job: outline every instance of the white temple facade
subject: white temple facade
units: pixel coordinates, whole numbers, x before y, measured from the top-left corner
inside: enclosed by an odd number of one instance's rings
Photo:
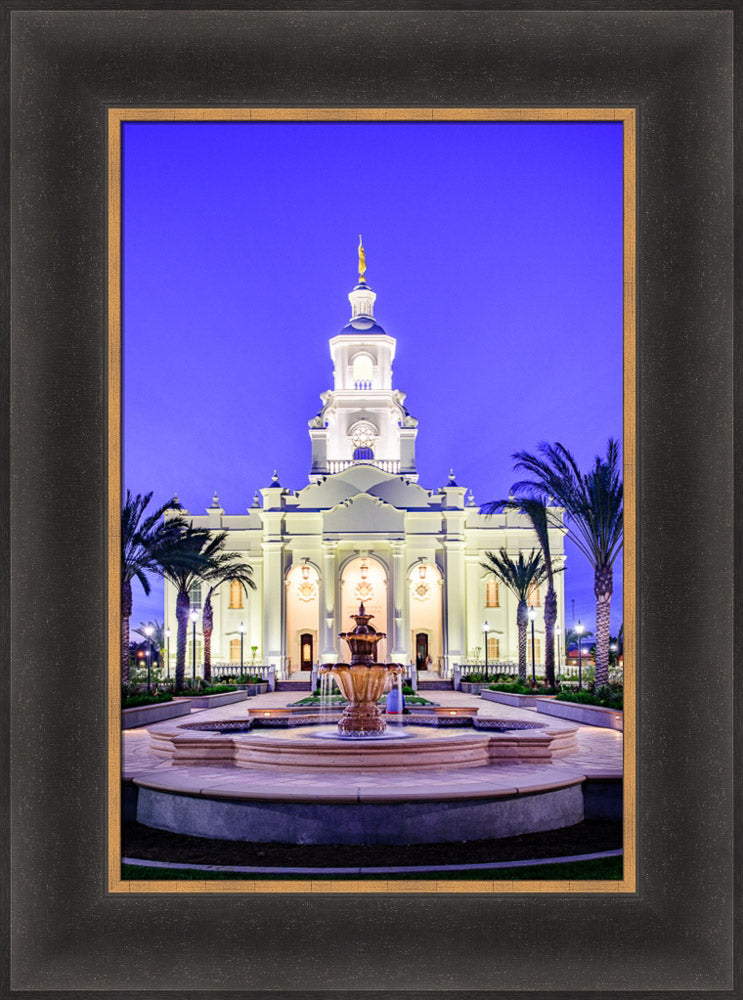
[[[516,598],[482,566],[486,551],[530,552],[539,546],[528,520],[517,512],[484,517],[452,475],[440,489],[420,487],[414,452],[419,423],[404,407],[405,394],[392,386],[396,341],[375,321],[375,293],[366,285],[363,253],[360,249],[360,280],[350,293],[351,317],[330,343],[334,387],[321,395],[322,409],[308,424],[312,452],[308,486],[295,491],[280,483],[275,473],[271,484],[259,491],[247,513],[227,514],[216,494],[203,516],[181,511],[195,526],[228,532],[227,548],[240,553],[252,568],[256,588],[246,597],[238,585],[223,584],[213,596],[212,664],[235,665],[242,663],[274,664],[284,674],[310,670],[315,663],[337,662],[342,656],[338,633],[348,629],[361,601],[374,616],[372,624],[389,637],[379,645],[380,659],[445,673],[457,665],[484,659],[486,633],[489,662],[518,660]],[[536,663],[544,662],[543,587],[533,592]],[[165,584],[165,623],[176,636],[175,591]],[[551,529],[551,550],[556,567],[564,563],[563,530]],[[563,574],[557,574],[558,625],[565,627]],[[203,595],[197,590],[191,597],[198,616],[196,659],[200,663],[200,606]],[[186,663],[191,664],[191,627]]]

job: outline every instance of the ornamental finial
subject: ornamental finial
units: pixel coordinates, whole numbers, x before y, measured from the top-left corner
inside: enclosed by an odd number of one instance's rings
[[[359,261],[359,283],[366,283],[365,275],[366,269],[365,252],[363,246],[361,233],[359,239],[358,253]]]

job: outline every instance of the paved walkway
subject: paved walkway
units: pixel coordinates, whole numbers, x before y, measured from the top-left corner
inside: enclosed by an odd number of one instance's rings
[[[150,748],[147,729],[135,729],[124,732],[122,754],[124,778],[137,780],[151,787],[224,797],[275,798],[303,800],[347,801],[404,800],[435,798],[462,798],[503,796],[572,784],[584,777],[621,777],[623,741],[621,732],[589,726],[577,726],[577,751],[548,764],[500,763],[489,766],[432,769],[398,770],[390,774],[371,769],[305,770],[294,768],[249,769],[226,765],[174,767],[169,759],[154,754]],[[521,709],[483,700],[476,696],[450,691],[435,691],[431,700],[446,706],[477,705],[480,715],[505,719],[544,721],[549,727],[574,726],[571,722],[541,715],[534,710]],[[192,710],[191,719],[196,715],[205,720],[244,718],[247,709],[274,708],[297,702],[302,695],[295,692],[275,692],[211,710]],[[158,724],[150,728],[171,727],[187,717]]]

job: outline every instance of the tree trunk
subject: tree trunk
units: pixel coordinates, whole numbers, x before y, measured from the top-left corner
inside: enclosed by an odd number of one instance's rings
[[[182,691],[184,687],[186,647],[190,608],[190,597],[188,591],[178,591],[176,603],[177,633],[177,650],[175,672],[175,692]]]
[[[555,683],[554,629],[557,617],[557,597],[553,587],[550,582],[545,598],[544,612],[545,632],[545,652],[544,656],[545,672],[545,682],[547,686],[554,687]]]
[[[129,580],[122,581],[121,606],[121,651],[120,662],[121,684],[128,685],[130,677],[129,625],[130,618],[132,611],[132,586]]]
[[[203,676],[206,683],[211,682],[211,638],[213,630],[213,610],[211,600],[211,594],[208,594],[204,604],[202,614],[203,648]]]
[[[518,673],[519,679],[522,683],[526,683],[527,655],[527,631],[528,615],[526,601],[519,601],[517,611],[518,642],[519,650]]]
[[[608,673],[610,630],[610,604],[613,588],[613,572],[611,567],[597,567],[595,571],[594,584],[594,591],[596,599],[596,659],[595,688],[608,684]]]

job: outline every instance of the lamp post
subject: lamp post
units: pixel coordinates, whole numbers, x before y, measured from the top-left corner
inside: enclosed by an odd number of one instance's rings
[[[611,643],[609,648],[612,655],[611,659],[612,661],[612,666],[616,666],[616,653],[618,648],[617,643]]]
[[[153,632],[152,626],[146,626],[144,631],[147,637],[147,690],[148,694],[151,693],[151,667],[152,645],[151,637]]]
[[[192,623],[192,674],[194,687],[196,680],[196,623],[198,616],[194,610],[190,616]]]
[[[485,664],[484,670],[486,679],[488,672],[488,634],[491,628],[487,620],[483,623],[482,630],[484,634]]]
[[[532,663],[532,679],[534,684],[536,683],[535,668],[535,635],[534,631],[535,627],[536,612],[533,606],[529,608],[528,616],[531,623],[531,641]]]
[[[241,622],[239,626],[240,638],[240,672],[242,676],[243,670],[244,658],[243,654],[244,648],[244,636],[245,628],[244,623]]]
[[[166,639],[166,649],[167,671],[167,676],[168,682],[170,679],[170,673],[169,669],[170,665],[169,649],[169,645],[171,633],[171,629],[167,629],[165,633]]]
[[[559,675],[561,664],[561,657],[560,653],[561,641],[561,628],[559,624],[556,624],[554,629],[557,645],[558,662],[557,663],[558,673]]]
[[[578,659],[579,673],[579,689],[582,689],[582,634],[584,630],[584,627],[581,621],[579,620],[575,627],[576,634],[578,635],[578,651],[579,655]]]

